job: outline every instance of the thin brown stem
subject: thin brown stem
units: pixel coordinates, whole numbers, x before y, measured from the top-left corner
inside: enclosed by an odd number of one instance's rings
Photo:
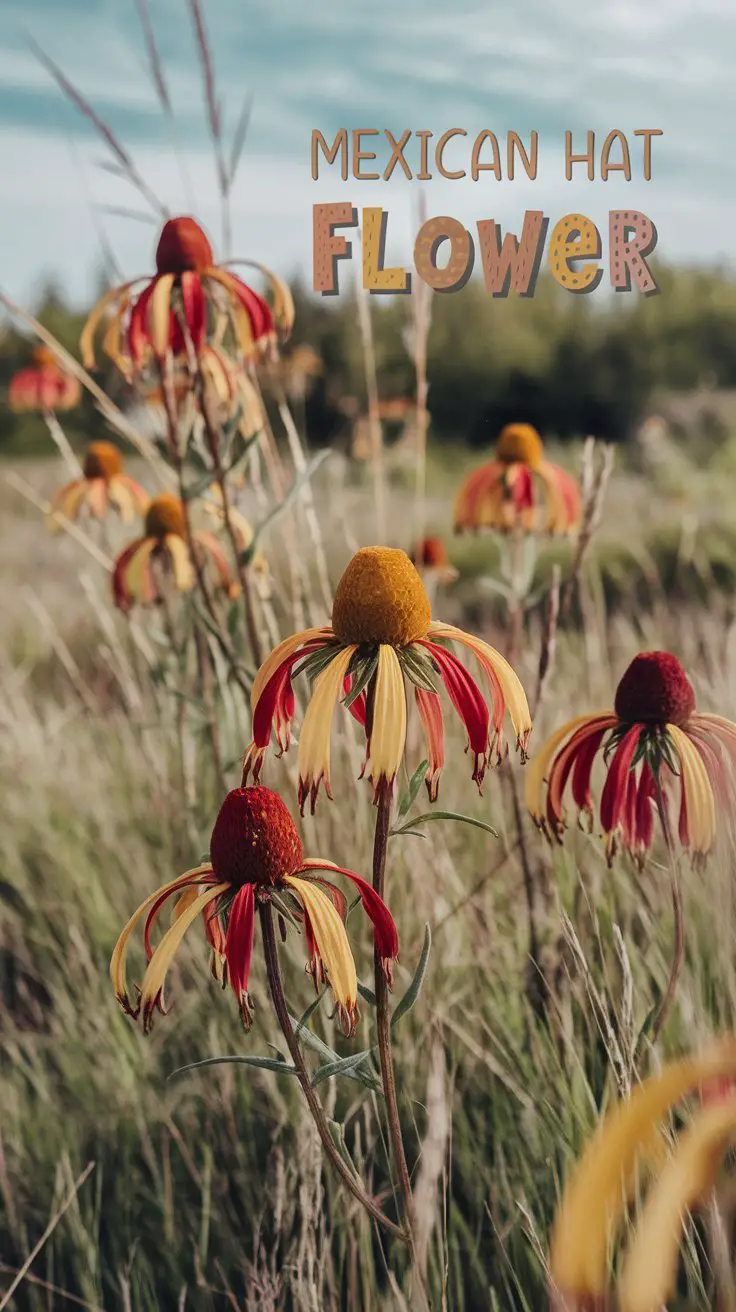
[[[670,820],[659,775],[655,773],[655,799],[667,851],[674,920],[674,947],[668,982],[657,1014],[652,1027],[651,1042],[656,1042],[671,1007],[684,957],[684,923],[682,895],[678,857],[673,838]]]
[[[259,908],[269,989],[279,1023],[285,1039],[310,1111],[326,1154],[345,1186],[377,1223],[396,1237],[406,1241],[406,1232],[386,1215],[375,1200],[367,1193],[358,1179],[354,1176],[341,1156],[331,1133],[320,1101],[311,1084],[309,1074],[290,1017],[282,983],[274,925],[272,907],[268,901],[259,903]]]
[[[404,1147],[398,1108],[396,1084],[392,1053],[388,979],[378,950],[374,948],[374,986],[375,990],[379,1063],[385,1099],[390,1143],[398,1178],[412,1259],[414,1275],[419,1286],[418,1293],[423,1307],[428,1306],[416,1258],[414,1207],[412,1187]],[[379,788],[373,855],[373,888],[380,897],[384,899],[386,864],[391,812],[391,789],[384,781]]]

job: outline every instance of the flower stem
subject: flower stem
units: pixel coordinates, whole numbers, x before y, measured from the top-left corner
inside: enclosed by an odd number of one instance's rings
[[[268,901],[259,903],[259,908],[269,988],[276,1013],[310,1111],[326,1154],[343,1183],[376,1222],[396,1237],[406,1240],[406,1232],[386,1215],[372,1197],[367,1194],[359,1180],[354,1176],[341,1156],[332,1135],[321,1103],[311,1084],[300,1046],[292,1025],[283,989],[271,905]]]
[[[422,1307],[428,1306],[416,1257],[413,1194],[400,1125],[391,1041],[388,981],[379,952],[374,948],[374,973],[379,1061],[386,1106],[390,1144],[398,1176],[415,1278],[420,1286],[415,1295],[420,1297]],[[373,856],[373,888],[383,900],[384,896],[386,863],[391,811],[391,787],[383,780],[379,787]]]
[[[651,1039],[652,1043],[656,1042],[670,1009],[674,995],[684,956],[683,904],[678,860],[660,778],[658,771],[655,775],[655,793],[656,803],[667,851],[674,919],[674,947],[670,973],[664,995],[652,1028]]]

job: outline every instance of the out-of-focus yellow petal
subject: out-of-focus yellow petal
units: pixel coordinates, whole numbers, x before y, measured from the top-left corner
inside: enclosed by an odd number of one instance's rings
[[[126,292],[142,279],[137,278],[129,282],[109,290],[103,295],[90,312],[80,337],[80,351],[85,369],[95,368],[94,337],[98,326],[105,313],[115,302],[119,302],[115,312],[115,317],[120,317],[127,302]]]
[[[710,851],[714,841],[716,826],[714,798],[706,767],[698,751],[682,729],[668,723],[667,731],[679,757],[682,771],[682,785],[685,791],[689,844],[692,853],[703,855]]]
[[[401,667],[396,651],[391,645],[381,644],[379,649],[369,749],[368,775],[377,787],[382,779],[392,783],[402,761],[405,743],[407,719],[406,694]]]
[[[133,930],[150,907],[163,895],[180,887],[184,888],[199,875],[211,874],[212,866],[207,862],[164,884],[149,895],[133,914],[121,933],[113,951],[110,963],[110,976],[116,996],[123,1006],[128,1006],[127,983],[125,969],[125,957],[128,941]]]
[[[244,357],[253,356],[255,345],[249,316],[238,298],[233,285],[232,275],[228,274],[225,270],[212,267],[207,270],[207,279],[212,280],[220,284],[228,294],[229,299],[228,306],[231,315],[235,336],[239,349]]]
[[[680,1137],[677,1147],[648,1196],[623,1265],[618,1285],[618,1305],[621,1312],[653,1312],[661,1307],[674,1292],[684,1217],[711,1189],[723,1154],[736,1137],[736,1097],[699,1113],[689,1130]]]
[[[327,972],[331,989],[337,1002],[351,1018],[357,1005],[357,977],[354,959],[344,924],[331,900],[317,885],[294,876],[287,876],[284,880],[295,892],[309,917],[317,947]]]
[[[150,575],[150,556],[158,544],[156,538],[143,539],[128,564],[125,574],[125,580],[128,590],[133,598],[145,605],[150,604],[154,596],[154,590]]]
[[[565,740],[585,724],[597,719],[606,712],[578,716],[567,722],[551,735],[531,759],[524,773],[524,798],[525,804],[535,822],[540,823],[543,819],[545,811],[544,798],[544,782],[553,758]]]
[[[135,518],[137,507],[133,494],[127,483],[117,476],[109,481],[108,491],[110,502],[116,507],[123,522],[128,523]]]
[[[171,327],[171,293],[176,275],[168,273],[158,277],[147,308],[149,330],[154,351],[160,357],[165,356],[170,347]]]
[[[142,981],[140,1005],[145,1030],[149,1029],[154,1008],[163,988],[167,972],[176,953],[189,927],[201,912],[215,899],[229,888],[229,883],[220,883],[207,888],[204,892],[200,893],[190,906],[186,907],[163,936],[149,962]]]
[[[179,591],[189,591],[194,587],[195,577],[188,547],[184,539],[177,534],[171,533],[165,536],[165,543],[172,563],[175,585]]]
[[[651,1153],[656,1145],[660,1123],[671,1107],[702,1082],[716,1076],[736,1074],[736,1038],[730,1036],[699,1057],[685,1058],[671,1064],[658,1076],[647,1081],[608,1114],[590,1143],[565,1190],[553,1228],[550,1252],[550,1268],[555,1285],[562,1295],[572,1299],[603,1298],[607,1281],[607,1248],[610,1229],[619,1219],[634,1186],[638,1159],[643,1154]]]
[[[313,693],[305,714],[299,741],[298,760],[300,784],[300,795],[302,799],[311,791],[313,803],[320,783],[324,779],[325,791],[331,797],[330,776],[330,754],[332,721],[335,707],[343,689],[343,683],[351,659],[358,647],[351,645],[339,650],[331,662],[315,681]]]
[[[507,709],[519,744],[524,746],[531,731],[532,723],[527,698],[520,680],[511,666],[500,653],[482,640],[452,625],[434,621],[430,626],[430,638],[445,638],[458,642],[471,650],[479,660],[482,666],[488,665],[498,679]]]

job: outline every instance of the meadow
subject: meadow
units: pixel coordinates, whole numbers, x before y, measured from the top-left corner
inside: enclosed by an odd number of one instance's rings
[[[244,1036],[232,998],[210,979],[203,945],[191,934],[170,973],[169,1010],[147,1038],[118,1009],[108,978],[109,958],[120,928],[145,895],[199,859],[219,805],[218,783],[206,768],[188,781],[179,754],[184,730],[196,752],[204,732],[201,714],[144,673],[126,619],[111,612],[107,570],[69,537],[49,535],[41,514],[4,480],[1,486],[2,643],[0,1024],[0,1290],[7,1288],[50,1223],[52,1228],[8,1304],[11,1308],[322,1310],[412,1308],[402,1247],[381,1234],[339,1187],[323,1157],[296,1081],[268,1070],[231,1063],[171,1076],[179,1067],[224,1054],[283,1054],[284,1045],[268,1003],[262,954],[254,953],[250,991],[256,1006],[253,1032]],[[689,1051],[733,1026],[736,997],[732,860],[724,843],[701,874],[685,868],[686,955],[674,1005],[654,1048],[648,1030],[667,977],[674,932],[662,844],[644,872],[622,855],[608,869],[599,835],[572,830],[561,847],[550,848],[525,817],[519,827],[505,770],[489,771],[480,798],[471,780],[461,725],[449,720],[439,806],[492,824],[498,837],[470,825],[440,821],[389,842],[389,900],[402,940],[393,996],[400,999],[412,981],[429,926],[432,945],[420,994],[394,1031],[402,1127],[415,1195],[416,1233],[432,1308],[536,1310],[545,1304],[547,1238],[563,1182],[605,1108],[671,1055]],[[664,647],[681,657],[702,708],[736,716],[735,556],[728,443],[716,450],[696,431],[686,442],[667,439],[657,454],[619,450],[572,614],[560,623],[531,747],[579,709],[610,707],[617,679],[637,651]],[[452,538],[451,497],[478,453],[434,452],[427,473],[426,525],[446,539],[460,576],[433,599],[433,612],[503,647],[509,638],[498,590],[498,542],[491,536]],[[370,876],[372,823],[369,787],[356,779],[362,756],[355,725],[338,715],[333,730],[333,791],[301,825],[306,849]],[[356,547],[376,541],[370,475],[335,456],[311,480],[332,587]],[[323,1101],[362,1176],[389,1211],[392,1204],[379,1088],[342,1076],[322,1081]],[[259,543],[274,573],[272,605],[281,632],[289,631],[289,522],[311,566],[313,545],[302,500]],[[712,1308],[712,1212],[688,1227],[676,1309]],[[227,784],[236,787],[250,730],[247,708],[234,695],[217,709]],[[310,1015],[309,1066],[321,1061],[320,1040],[342,1056],[370,1043],[374,1017],[366,1004],[355,1040],[338,1038],[326,997]],[[409,548],[413,480],[398,473],[387,486],[389,542]],[[313,997],[300,942],[291,935],[281,954],[291,1012],[301,1016]],[[536,687],[544,621],[541,602],[528,615],[514,664],[529,694]],[[59,457],[12,466],[42,498],[67,477]],[[277,761],[270,753],[263,779],[297,814],[294,751]],[[542,544],[536,572],[543,589],[556,562],[565,578],[574,550],[566,544]],[[360,980],[371,981],[370,934],[350,917]],[[166,647],[156,611],[137,617],[148,645]],[[415,726],[409,725],[408,772],[423,758]],[[577,471],[582,449],[571,446],[559,458]],[[245,487],[243,509],[257,516],[253,488]],[[121,528],[101,550],[119,550]],[[530,957],[529,880],[535,950]]]

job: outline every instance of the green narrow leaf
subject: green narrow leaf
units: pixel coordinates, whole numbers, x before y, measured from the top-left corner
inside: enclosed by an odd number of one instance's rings
[[[378,664],[378,653],[374,652],[360,664],[353,673],[353,681],[349,692],[343,700],[343,704],[347,710],[357,699],[367,686],[376,671]]]
[[[236,1055],[227,1055],[206,1059],[177,1068],[167,1078],[167,1082],[177,1077],[197,1069],[224,1064],[242,1064],[247,1066],[277,1072],[275,1073],[293,1075],[297,1074],[296,1067],[282,1058],[271,1058],[258,1056]]]
[[[358,981],[358,991],[361,997],[371,1006],[375,1008],[376,1004],[376,995],[372,989]]]
[[[325,990],[323,988],[308,1006],[297,1023],[295,1033],[299,1034],[303,1027],[306,1027],[309,1020],[321,1002],[325,994]]]
[[[412,775],[407,790],[400,799],[398,805],[398,817],[400,818],[407,814],[416,799],[427,770],[429,760],[425,759],[420,764]]]
[[[311,1081],[312,1087],[316,1087],[325,1080],[343,1074],[348,1074],[354,1071],[356,1067],[360,1066],[370,1054],[369,1049],[345,1057],[321,1066],[314,1072]],[[374,1075],[373,1081],[377,1087],[379,1083]]]
[[[429,924],[425,924],[424,940],[421,954],[412,980],[404,995],[397,1005],[391,1019],[391,1025],[392,1029],[404,1015],[408,1013],[415,1004],[420,993],[427,970],[431,948],[431,932]]]
[[[499,837],[498,833],[491,825],[477,819],[458,813],[447,811],[429,811],[413,818],[405,826],[391,830],[391,837],[411,832],[415,825],[430,821],[448,820],[465,823],[481,829],[495,837]]]
[[[314,1051],[328,1064],[338,1063],[342,1060],[334,1050],[305,1025],[301,1025],[291,1014],[290,1018],[295,1034],[304,1045]],[[373,1091],[376,1087],[375,1076],[370,1072],[366,1072],[359,1069],[347,1069],[342,1072],[346,1077],[357,1081]]]
[[[301,475],[294,482],[282,501],[266,517],[255,529],[254,536],[250,545],[240,556],[241,563],[247,564],[251,561],[263,534],[292,504],[304,486],[310,481],[317,469],[329,456],[331,452],[329,449],[319,453],[308,465]]]

